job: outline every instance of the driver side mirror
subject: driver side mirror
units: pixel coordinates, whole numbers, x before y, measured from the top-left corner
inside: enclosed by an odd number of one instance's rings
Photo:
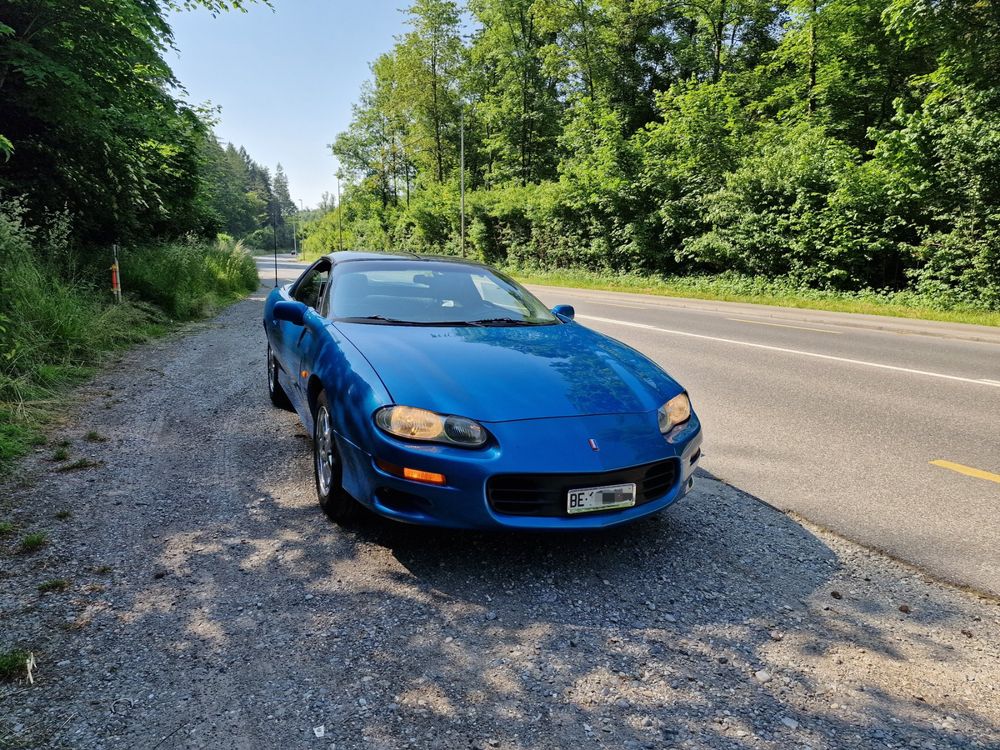
[[[296,301],[280,301],[275,303],[272,311],[272,315],[275,321],[282,320],[287,321],[300,326],[304,324],[304,317],[308,308],[304,303]]]
[[[573,320],[575,316],[575,310],[572,305],[562,304],[552,308],[551,312],[560,317],[569,320]]]

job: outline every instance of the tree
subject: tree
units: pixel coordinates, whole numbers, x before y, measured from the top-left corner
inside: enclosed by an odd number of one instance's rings
[[[573,264],[590,268],[670,272],[729,272],[785,278],[792,284],[841,290],[914,288],[941,304],[998,306],[1000,296],[1000,25],[995,6],[973,0],[782,0],[469,0],[469,43],[460,38],[466,20],[448,0],[420,0],[409,9],[411,30],[374,64],[348,130],[337,137],[333,150],[352,177],[339,218],[354,241],[370,246],[455,252],[458,208],[456,164],[459,119],[465,122],[470,247],[492,261],[547,266]]]
[[[398,54],[392,53],[379,57],[372,66],[374,81],[364,84],[359,102],[354,107],[352,121],[348,131],[339,135],[331,147],[340,164],[351,175],[368,181],[369,185],[379,196],[383,206],[395,205],[403,194],[408,200],[411,184],[415,175],[415,167],[410,154],[416,147],[411,145],[410,132],[416,117],[415,105],[401,84],[403,74]]]
[[[397,46],[397,73],[393,78],[402,88],[402,94],[411,104],[413,117],[408,136],[417,169],[441,184],[456,162],[453,144],[457,142],[457,125],[460,102],[459,91],[459,77],[463,61],[464,49],[460,35],[460,15],[456,3],[451,0],[417,0],[407,11],[411,28]]]
[[[0,187],[5,193],[25,195],[30,216],[39,221],[48,212],[67,210],[73,215],[80,240],[102,241],[204,230],[212,221],[199,214],[199,157],[208,129],[200,114],[170,95],[177,82],[162,56],[173,40],[163,6],[140,0],[96,0],[84,4],[45,0],[12,0],[5,5],[0,31],[0,121],[4,136],[0,141]],[[245,5],[238,0],[190,1],[173,7],[203,5],[216,12]]]
[[[281,220],[292,216],[297,212],[297,208],[293,200],[290,195],[289,188],[288,179],[281,164],[279,162],[276,167],[272,185],[274,206],[275,205],[275,215]]]
[[[563,106],[559,100],[555,80],[543,70],[542,50],[552,35],[542,35],[538,26],[535,0],[476,0],[470,7],[482,27],[473,39],[471,50],[472,69],[480,72],[474,82],[481,93],[476,99],[475,114],[482,122],[482,141],[488,165],[488,180],[494,183],[517,179],[522,185],[554,177],[558,160],[558,140],[561,129]]]

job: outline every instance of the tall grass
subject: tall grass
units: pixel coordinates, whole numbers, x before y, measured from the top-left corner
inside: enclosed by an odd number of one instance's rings
[[[258,278],[254,261],[242,243],[228,238],[221,238],[214,246],[190,242],[169,244],[123,251],[119,257],[124,287],[137,296],[154,304],[173,318],[185,320],[209,315],[220,303],[243,295],[257,288]]]
[[[26,451],[31,444],[41,440],[40,425],[53,413],[59,388],[87,376],[108,353],[163,333],[172,320],[184,320],[207,315],[220,305],[255,289],[258,283],[254,261],[240,245],[228,240],[213,246],[188,242],[122,250],[121,257],[127,300],[115,305],[107,288],[109,282],[108,265],[71,248],[68,223],[61,218],[44,227],[28,226],[18,202],[0,203],[0,460],[0,475],[9,468],[10,459]]]

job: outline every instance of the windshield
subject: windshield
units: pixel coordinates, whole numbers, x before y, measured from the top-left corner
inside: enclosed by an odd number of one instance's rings
[[[373,260],[346,262],[335,266],[329,309],[330,317],[336,320],[377,324],[491,326],[546,325],[560,322],[538,299],[514,281],[485,267],[442,261]]]

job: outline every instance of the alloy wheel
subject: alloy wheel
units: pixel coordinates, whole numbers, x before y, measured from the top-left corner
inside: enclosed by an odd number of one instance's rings
[[[316,420],[316,438],[315,455],[316,469],[320,492],[324,496],[329,496],[337,459],[334,445],[330,415],[326,407],[321,405],[317,411]]]

